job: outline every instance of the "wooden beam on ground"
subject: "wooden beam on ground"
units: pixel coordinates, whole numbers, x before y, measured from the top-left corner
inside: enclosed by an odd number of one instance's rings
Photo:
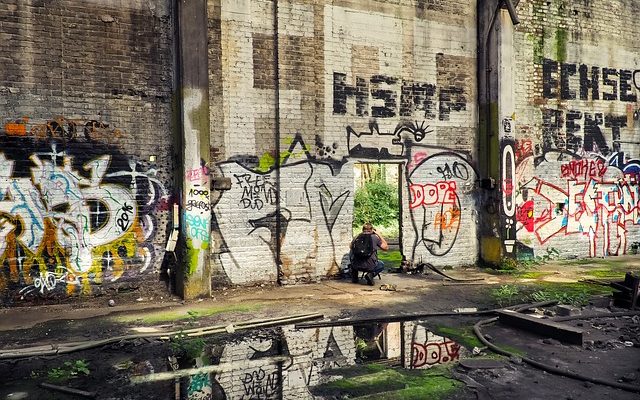
[[[583,341],[583,330],[564,324],[545,319],[536,318],[528,315],[509,310],[501,310],[497,312],[499,317],[499,321],[507,325],[523,329],[542,336],[556,339],[562,342],[573,344],[582,345]]]

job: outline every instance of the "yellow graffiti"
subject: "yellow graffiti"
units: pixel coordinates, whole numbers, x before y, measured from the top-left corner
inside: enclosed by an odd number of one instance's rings
[[[4,265],[8,266],[9,271],[8,275],[0,273],[0,291],[4,290],[12,283],[18,283],[22,286],[34,285],[35,281],[47,276],[62,284],[66,285],[66,292],[69,296],[77,294],[87,295],[91,294],[91,284],[103,284],[104,276],[103,267],[110,273],[111,281],[115,281],[121,277],[127,269],[127,264],[125,260],[138,256],[139,245],[144,242],[144,232],[137,218],[124,233],[118,239],[106,244],[92,248],[92,264],[88,270],[80,272],[74,269],[71,260],[72,252],[70,248],[65,249],[58,240],[57,227],[54,221],[50,218],[45,218],[43,239],[36,251],[32,252],[17,239],[16,231],[10,232],[6,237],[4,252],[0,256],[0,266]],[[19,218],[12,218],[6,214],[2,214],[0,220],[22,227]],[[39,290],[44,293],[44,288]]]
[[[260,158],[256,170],[259,172],[268,172],[276,166],[276,161],[274,156],[270,152],[265,152]],[[280,161],[277,166],[282,166],[287,159],[300,159],[306,156],[309,149],[308,145],[304,145],[301,150],[291,151],[282,151],[280,154]]]

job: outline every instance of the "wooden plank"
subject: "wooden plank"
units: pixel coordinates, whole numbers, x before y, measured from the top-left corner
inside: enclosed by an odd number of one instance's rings
[[[542,336],[556,339],[562,342],[580,345],[583,343],[583,330],[564,324],[545,319],[537,318],[509,310],[502,310],[497,312],[500,321],[508,325],[523,329]]]

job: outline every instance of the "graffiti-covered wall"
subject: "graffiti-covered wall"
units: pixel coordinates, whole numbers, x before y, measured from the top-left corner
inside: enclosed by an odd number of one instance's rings
[[[353,164],[357,162],[389,162],[402,164],[403,250],[411,259],[449,265],[471,264],[477,259],[475,199],[476,163],[475,4],[454,4],[446,1],[410,2],[375,1],[371,2],[279,1],[277,11],[271,1],[209,1],[210,103],[220,105],[211,109],[211,175],[231,179],[231,189],[214,193],[212,261],[219,272],[214,281],[237,283],[276,280],[279,270],[284,283],[321,278],[336,274],[346,261],[350,241],[354,190]],[[276,264],[279,245],[281,268]]]
[[[35,297],[61,297],[80,294],[96,294],[111,286],[143,287],[147,290],[163,287],[158,281],[158,272],[163,258],[172,183],[171,89],[172,85],[172,30],[170,2],[66,1],[34,2],[15,0],[0,4],[2,67],[0,71],[0,298],[3,303],[15,303]]]
[[[628,38],[638,36],[638,3],[632,0],[570,2],[562,0],[544,1],[526,0],[520,2],[518,9],[522,22],[514,34],[516,104],[514,149],[516,166],[517,224],[518,254],[522,257],[545,254],[555,249],[564,257],[617,255],[629,252],[633,243],[640,241],[637,175],[640,171],[640,131],[638,93],[640,86],[640,47]]]

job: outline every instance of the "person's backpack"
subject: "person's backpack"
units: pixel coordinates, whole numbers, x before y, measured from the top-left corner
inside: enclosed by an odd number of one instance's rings
[[[374,251],[372,238],[371,235],[373,234],[361,234],[355,239],[352,251],[355,258],[361,260],[368,259],[372,255]]]

